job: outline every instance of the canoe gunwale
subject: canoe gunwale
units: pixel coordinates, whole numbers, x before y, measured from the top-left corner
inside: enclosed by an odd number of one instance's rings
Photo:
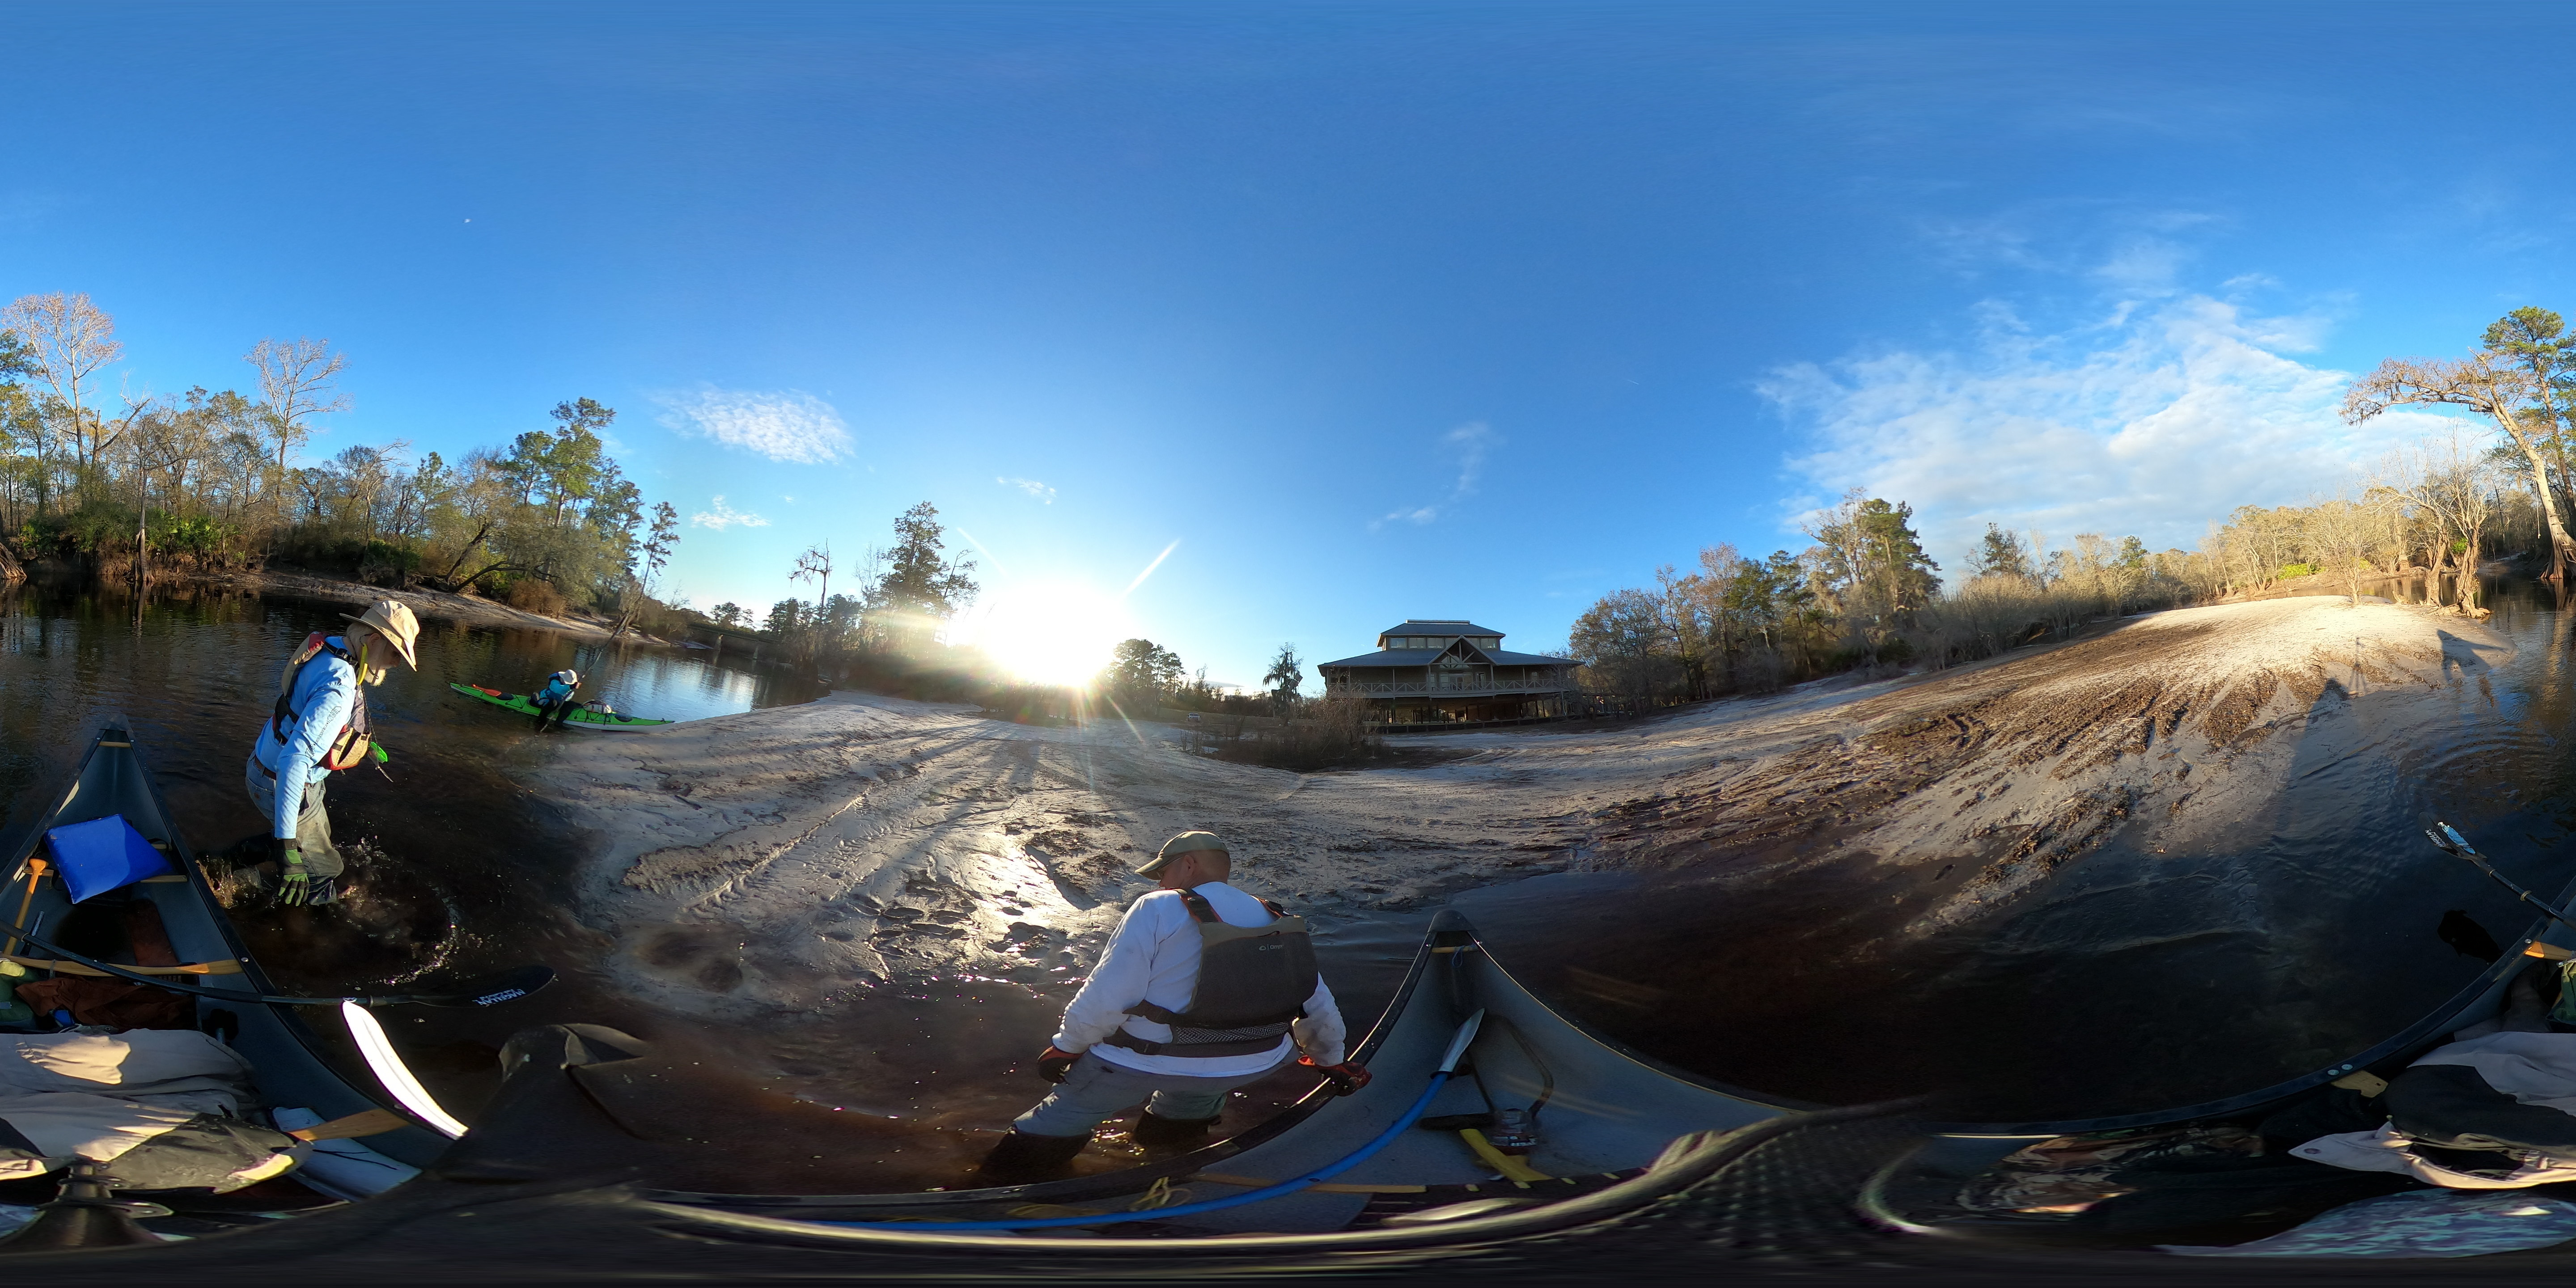
[[[195,985],[230,992],[237,980],[246,995],[238,999],[201,997],[199,1001],[264,1011],[279,1024],[299,1055],[321,1077],[344,1087],[355,1099],[399,1115],[416,1130],[423,1130],[409,1114],[341,1074],[321,1049],[322,1037],[308,1024],[301,1007],[259,1002],[247,994],[282,993],[248,949],[175,820],[158,783],[134,745],[127,720],[117,716],[106,722],[72,776],[73,788],[10,849],[12,870],[23,880],[26,862],[37,854],[45,835],[75,800],[103,753],[123,756],[128,789],[139,792],[154,813],[173,864],[191,892],[206,925],[221,941],[235,969],[185,975]]]
[[[2334,1064],[2250,1092],[2168,1109],[2081,1119],[2013,1122],[1926,1122],[1923,1130],[1949,1136],[2057,1137],[2243,1115],[2281,1103],[2354,1072],[2385,1065],[2403,1065],[2441,1041],[2477,1008],[2500,994],[2513,978],[2537,960],[2524,955],[2525,947],[2544,940],[2554,924],[2545,916],[2537,918],[2512,948],[2439,1006],[2396,1034]],[[2556,897],[2560,907],[2576,894],[2576,878],[2571,878]]]
[[[1335,1098],[1321,1086],[1280,1113],[1225,1141],[1158,1163],[1025,1186],[944,1191],[830,1195],[752,1195],[643,1190],[638,1199],[691,1208],[829,1211],[914,1210],[1031,1202],[1063,1202],[1134,1195],[1161,1178],[1177,1179],[1208,1170],[1229,1158],[1275,1140],[1299,1126]],[[1839,1110],[1750,1093],[1672,1066],[1641,1053],[1548,1005],[1496,961],[1463,917],[1446,914],[1428,928],[1399,989],[1350,1058],[1366,1063],[1384,1046],[1416,1003],[1432,1000],[1423,987],[1437,972],[1438,1000],[1460,1015],[1483,1007],[1470,1004],[1462,965],[1471,955],[1483,958],[1483,968],[1598,1048],[1656,1075],[1788,1117]]]
[[[970,1206],[1009,1202],[1064,1202],[1134,1194],[1161,1179],[1187,1176],[1275,1139],[1305,1121],[1336,1097],[1327,1086],[1319,1086],[1279,1113],[1226,1140],[1161,1162],[1089,1175],[1016,1186],[958,1190],[830,1195],[756,1195],[641,1189],[637,1196],[644,1201],[698,1208],[751,1208],[860,1209]],[[1368,1033],[1348,1056],[1364,1064],[1388,1041],[1438,956],[1435,946],[1447,931],[1428,931],[1397,991]]]
[[[1235,1253],[1272,1257],[1283,1253],[1369,1251],[1478,1244],[1543,1235],[1627,1213],[1699,1183],[1769,1142],[1794,1132],[1903,1114],[1921,1105],[1919,1098],[1781,1115],[1727,1131],[1692,1133],[1642,1175],[1586,1194],[1491,1216],[1406,1226],[1296,1234],[1233,1234],[1116,1239],[1009,1234],[937,1234],[924,1229],[849,1228],[787,1218],[708,1210],[639,1197],[646,1208],[664,1219],[672,1233],[749,1242],[779,1242],[827,1247],[867,1247],[888,1251],[987,1253],[997,1250],[1117,1258]]]

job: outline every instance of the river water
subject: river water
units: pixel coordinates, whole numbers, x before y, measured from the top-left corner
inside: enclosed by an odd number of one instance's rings
[[[2563,742],[2573,702],[2567,614],[2548,592],[2513,584],[2493,588],[2494,629],[2516,648],[2485,677],[2405,692],[2330,692],[2309,715],[2289,785],[2269,811],[2217,831],[2192,853],[2138,853],[2114,840],[2002,915],[1929,939],[1892,936],[1920,883],[1888,869],[1825,866],[1753,888],[1723,879],[1570,872],[1460,897],[1503,963],[1578,1018],[1682,1068],[1784,1099],[1829,1103],[1948,1091],[1962,1117],[2077,1117],[2159,1108],[2255,1088],[2347,1055],[2410,1024],[2483,968],[2434,935],[2445,912],[2460,909],[2508,942],[2528,921],[2505,896],[2419,838],[2431,817],[2449,818],[2527,882],[2552,891],[2576,869],[2566,849],[2576,778]],[[653,1041],[674,1073],[662,1108],[676,1125],[645,1175],[668,1187],[806,1193],[956,1184],[974,1149],[1040,1090],[1018,1066],[1050,1029],[1064,991],[965,977],[887,988],[833,1012],[741,1029],[657,1012],[604,987],[589,969],[611,945],[572,910],[571,858],[560,830],[515,779],[561,737],[447,690],[453,680],[523,691],[564,665],[629,714],[685,719],[811,700],[817,687],[783,671],[731,665],[658,647],[429,623],[417,673],[396,672],[369,699],[392,765],[335,777],[331,810],[340,839],[357,842],[357,895],[338,909],[237,909],[253,950],[286,987],[327,993],[544,960],[565,973],[555,988],[497,1011],[388,1013],[396,1039],[442,1101],[469,1121],[498,1084],[496,1050],[516,1028],[547,1022],[604,1022]],[[128,717],[186,835],[203,852],[261,829],[241,787],[241,760],[272,703],[279,664],[308,631],[337,627],[340,608],[232,592],[162,592],[140,607],[119,593],[36,585],[0,599],[0,833],[22,836],[104,722]],[[1392,995],[1429,911],[1316,919],[1325,967],[1358,1030]],[[1297,1093],[1287,1080],[1253,1088],[1246,1112]]]
[[[576,731],[534,732],[526,719],[451,692],[454,681],[524,692],[567,665],[584,675],[584,689],[632,715],[687,720],[815,699],[821,686],[783,670],[643,644],[578,641],[557,632],[425,623],[417,672],[395,668],[368,700],[390,766],[335,775],[329,800],[336,838],[352,858],[351,896],[335,908],[283,909],[246,899],[232,913],[256,956],[284,988],[323,995],[443,981],[537,960],[557,968],[560,981],[533,997],[488,1011],[401,1008],[383,1013],[396,1044],[442,1105],[470,1123],[499,1086],[498,1048],[521,1027],[569,1021],[610,1025],[654,1043],[662,1083],[645,1110],[663,1125],[638,1161],[648,1182],[673,1189],[825,1193],[955,1185],[996,1129],[1044,1091],[1026,1069],[1070,990],[973,977],[909,981],[826,1011],[739,1026],[645,1006],[607,985],[592,967],[615,946],[574,908],[573,841],[516,779]],[[0,835],[22,844],[104,723],[126,720],[192,847],[209,853],[265,829],[242,789],[242,763],[272,706],[280,666],[310,631],[337,631],[345,608],[231,590],[159,589],[141,606],[121,590],[37,583],[0,596]],[[1417,923],[1319,919],[1323,961],[1360,1028],[1389,1000],[1420,937]],[[1251,1089],[1243,1113],[1300,1095],[1309,1081],[1289,1075]],[[359,1086],[371,1078],[332,1023],[315,1025]],[[1111,1167],[1119,1155],[1102,1148],[1085,1165]]]

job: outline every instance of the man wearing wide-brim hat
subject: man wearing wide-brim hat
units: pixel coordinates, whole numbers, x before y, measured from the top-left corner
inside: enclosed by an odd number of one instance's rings
[[[353,623],[341,635],[309,637],[281,673],[277,702],[258,735],[246,768],[246,789],[270,826],[279,901],[292,905],[337,898],[332,881],[344,871],[344,862],[334,845],[324,804],[324,785],[330,773],[362,765],[373,748],[363,687],[381,682],[392,661],[416,669],[417,620],[407,605],[380,599],[361,614],[342,616]]]
[[[1319,976],[1303,919],[1227,884],[1232,859],[1222,840],[1203,830],[1173,836],[1137,874],[1155,878],[1160,888],[1131,905],[1097,967],[1067,1009],[1059,1032],[1035,1063],[1056,1089],[1019,1119],[982,1165],[987,1185],[1025,1183],[1062,1173],[1102,1121],[1144,1103],[1131,1137],[1146,1148],[1179,1149],[1201,1144],[1218,1121],[1228,1092],[1277,1070],[1298,1055],[1344,1092],[1366,1084],[1368,1071],[1344,1058],[1345,1026],[1331,993]]]

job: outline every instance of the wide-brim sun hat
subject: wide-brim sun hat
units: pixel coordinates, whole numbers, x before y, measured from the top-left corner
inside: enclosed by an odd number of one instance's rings
[[[408,667],[417,671],[415,647],[419,631],[418,620],[409,607],[397,601],[379,599],[360,614],[342,614],[345,619],[369,628],[392,644]]]
[[[1139,876],[1154,876],[1170,863],[1186,854],[1200,852],[1228,853],[1226,845],[1212,832],[1194,830],[1181,833],[1168,840],[1153,858],[1135,870]]]

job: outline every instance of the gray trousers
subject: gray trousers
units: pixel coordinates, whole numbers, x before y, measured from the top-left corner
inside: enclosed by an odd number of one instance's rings
[[[1087,1136],[1098,1124],[1142,1102],[1157,1118],[1185,1120],[1213,1119],[1220,1115],[1227,1092],[1273,1073],[1274,1069],[1225,1077],[1197,1077],[1139,1072],[1109,1063],[1087,1050],[1045,1100],[1014,1120],[1013,1128],[1023,1134],[1062,1137]]]
[[[295,835],[308,871],[317,878],[334,878],[344,873],[345,865],[332,840],[328,818],[324,806],[324,782],[317,781],[306,784],[295,824]],[[245,784],[249,795],[263,817],[272,823],[276,823],[274,801],[276,782],[261,766],[255,756],[247,759]]]

